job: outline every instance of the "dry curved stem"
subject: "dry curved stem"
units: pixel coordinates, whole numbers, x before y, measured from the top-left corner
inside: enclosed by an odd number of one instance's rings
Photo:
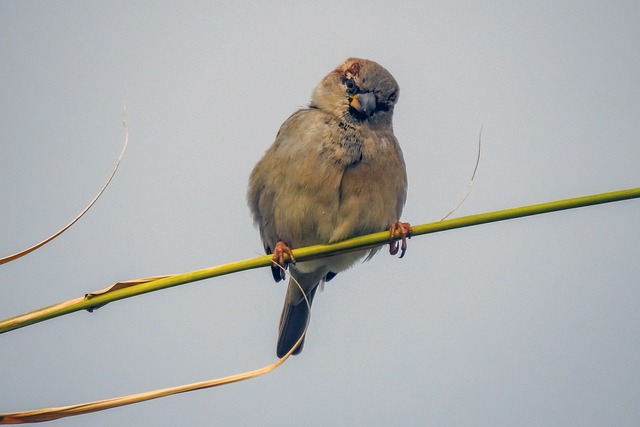
[[[481,126],[479,133],[478,141],[477,156],[476,161],[473,172],[463,196],[453,209],[452,209],[446,214],[437,221],[443,221],[455,212],[466,200],[471,193],[476,173],[478,169],[480,163],[481,149],[481,143],[482,133],[483,127]]]
[[[66,406],[40,409],[31,411],[7,413],[0,414],[0,424],[19,424],[51,421],[68,417],[96,412],[182,393],[215,387],[254,378],[272,371],[284,363],[298,347],[304,338],[309,324],[310,315],[303,331],[295,344],[283,357],[272,363],[261,368],[246,372],[221,378],[198,382],[119,397]],[[310,302],[302,288],[295,278],[291,278],[301,290],[307,305],[310,311]],[[274,263],[282,269],[285,269],[278,264]]]
[[[4,332],[82,309],[103,305],[109,302],[177,285],[243,270],[271,265],[272,256],[262,257],[183,274],[125,282],[129,285],[139,282],[136,286],[125,286],[94,293],[94,298],[80,298],[40,310],[36,312],[0,322],[0,332]],[[296,343],[284,357],[271,364],[256,370],[223,378],[121,397],[63,407],[43,409],[32,411],[0,414],[0,424],[15,424],[46,421],[108,409],[185,392],[208,388],[240,381],[255,377],[271,371],[282,364],[300,344],[306,332],[308,321],[303,333]],[[433,223],[420,225],[413,227],[413,234],[418,235],[527,216],[631,199],[640,198],[640,187],[630,189],[598,194],[487,213]],[[380,232],[329,245],[319,245],[293,250],[297,259],[303,260],[358,248],[378,246],[387,242],[389,236],[388,232]],[[305,293],[306,304],[310,305]]]
[[[123,124],[125,132],[124,144],[115,166],[105,184],[92,200],[71,222],[55,233],[42,241],[28,248],[14,254],[1,258],[0,259],[0,265],[16,260],[36,250],[58,237],[76,223],[96,202],[104,192],[111,182],[117,171],[123,158],[125,152],[127,148],[129,139],[128,128],[124,119]]]

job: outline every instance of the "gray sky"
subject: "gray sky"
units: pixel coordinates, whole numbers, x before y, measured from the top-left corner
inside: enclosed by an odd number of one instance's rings
[[[336,2],[324,4],[223,2],[16,2],[0,2],[0,198],[0,256],[36,243],[67,223],[88,203],[110,173],[122,145],[122,104],[126,103],[131,143],[119,173],[101,200],[74,228],[38,252],[0,268],[1,319],[86,294],[120,280],[192,270],[261,255],[261,245],[244,200],[248,175],[288,115],[306,104],[317,82],[349,55],[374,59],[393,73],[402,88],[394,125],[406,158],[410,187],[403,219],[418,224],[437,220],[461,198],[475,161],[478,130],[484,125],[482,158],[473,192],[455,216],[640,186],[640,5],[636,2]],[[254,380],[51,423],[64,426],[347,425],[636,426],[640,421],[640,264],[638,260],[640,201],[629,201],[413,238],[404,260],[383,253],[334,279],[316,299],[304,352],[274,372]],[[114,303],[91,314],[80,312],[0,336],[0,412],[66,405],[167,387],[255,369],[274,360],[277,328],[285,286],[273,283],[268,270],[254,270]]]

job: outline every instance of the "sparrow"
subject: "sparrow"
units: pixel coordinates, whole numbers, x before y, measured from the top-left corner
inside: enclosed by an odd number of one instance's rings
[[[281,126],[273,143],[250,174],[247,198],[253,219],[259,229],[265,252],[273,255],[272,273],[276,283],[284,278],[285,260],[290,262],[290,278],[281,315],[276,353],[280,359],[291,350],[307,327],[310,306],[320,283],[329,281],[364,257],[371,258],[381,247],[296,263],[290,248],[332,243],[358,236],[389,229],[390,233],[390,253],[395,255],[399,248],[394,236],[398,231],[401,238],[401,258],[406,250],[406,240],[411,234],[410,224],[399,222],[407,192],[407,177],[402,151],[393,132],[392,117],[399,95],[399,86],[390,72],[372,60],[349,58],[330,73],[314,88],[309,105],[292,114]],[[299,354],[303,346],[303,340],[292,354]]]

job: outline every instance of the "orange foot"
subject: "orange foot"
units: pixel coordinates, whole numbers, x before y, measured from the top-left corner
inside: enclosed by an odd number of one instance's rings
[[[283,280],[286,278],[285,271],[287,267],[287,262],[295,264],[296,262],[295,258],[294,258],[290,247],[283,241],[279,241],[275,246],[273,253],[272,259],[274,264],[275,264],[272,268],[272,272],[274,277],[276,281]]]
[[[391,255],[396,255],[399,249],[401,250],[400,258],[404,257],[407,247],[407,239],[411,237],[412,230],[410,224],[401,222],[397,222],[390,225],[390,234],[389,251]],[[396,232],[399,232],[401,243],[400,248],[396,239]]]

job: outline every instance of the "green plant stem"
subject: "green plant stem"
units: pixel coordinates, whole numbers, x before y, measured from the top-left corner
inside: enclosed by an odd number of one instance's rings
[[[108,303],[142,294],[210,278],[271,265],[271,256],[262,256],[245,260],[167,277],[89,297],[85,296],[4,320],[0,322],[0,334],[77,311],[94,309]],[[414,236],[533,215],[636,198],[640,198],[640,188],[629,189],[514,208],[451,219],[412,227],[412,236]],[[378,246],[389,242],[389,232],[379,232],[327,245],[317,245],[293,250],[293,254],[298,262],[333,254]]]

